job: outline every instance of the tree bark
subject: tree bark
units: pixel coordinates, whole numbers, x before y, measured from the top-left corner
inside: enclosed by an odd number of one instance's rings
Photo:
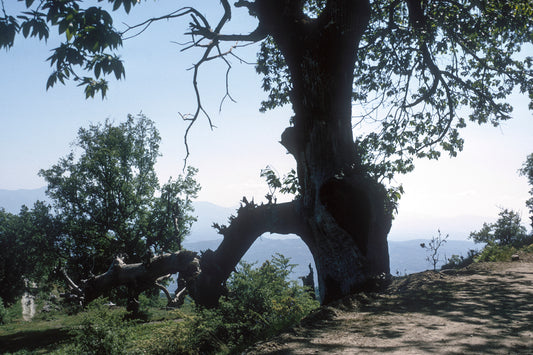
[[[198,257],[196,253],[189,251],[179,251],[174,253],[161,255],[151,258],[149,262],[145,263],[125,264],[120,258],[116,258],[105,273],[90,278],[81,282],[80,286],[76,285],[68,276],[64,271],[63,273],[68,285],[71,290],[71,295],[75,295],[86,304],[115,288],[121,286],[127,286],[129,295],[137,295],[144,291],[154,287],[158,287],[158,280],[165,275],[180,273],[180,277],[183,277],[186,281],[190,281],[200,273]],[[130,297],[129,303],[136,297]]]
[[[361,166],[359,153],[355,147],[352,130],[351,115],[353,75],[359,41],[368,24],[370,13],[370,6],[368,0],[352,1],[328,1],[325,9],[317,19],[309,19],[303,13],[301,6],[287,0],[274,7],[271,2],[261,2],[258,17],[278,46],[286,61],[290,71],[292,87],[290,97],[294,112],[293,125],[284,131],[281,142],[295,158],[301,191],[301,217],[305,226],[303,234],[299,234],[310,249],[316,263],[321,301],[325,303],[338,299],[354,291],[367,289],[375,285],[374,281],[390,274],[387,237],[391,224],[391,213],[385,209],[386,194],[384,188],[369,177]]]

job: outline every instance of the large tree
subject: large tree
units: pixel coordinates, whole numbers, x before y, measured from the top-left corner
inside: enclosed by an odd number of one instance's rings
[[[510,118],[511,108],[506,99],[515,89],[533,98],[533,58],[526,58],[521,51],[522,45],[530,45],[533,39],[533,5],[531,0],[275,0],[237,1],[233,6],[226,0],[221,0],[222,14],[214,25],[195,7],[186,7],[119,32],[113,26],[112,16],[104,9],[82,6],[82,1],[26,1],[34,10],[18,21],[5,13],[0,22],[0,31],[7,34],[0,44],[11,47],[17,33],[46,38],[49,24],[57,25],[66,41],[52,53],[50,61],[54,69],[47,86],[71,77],[85,87],[87,96],[105,92],[107,85],[100,75],[113,73],[118,78],[123,77],[124,69],[120,60],[112,51],[122,44],[122,36],[143,32],[152,22],[188,16],[192,18],[188,32],[192,37],[191,47],[203,47],[204,53],[194,67],[193,85],[198,96],[198,110],[187,118],[192,125],[203,113],[196,76],[203,63],[218,58],[225,60],[235,42],[261,42],[257,68],[269,97],[261,108],[268,109],[289,102],[294,112],[290,126],[281,135],[281,143],[295,159],[299,196],[289,203],[258,205],[246,202],[229,225],[218,228],[224,239],[216,251],[203,253],[201,260],[201,273],[189,285],[191,293],[200,303],[213,304],[223,290],[223,283],[255,239],[263,233],[296,233],[307,244],[315,260],[321,299],[327,303],[354,291],[374,287],[377,280],[389,274],[387,238],[398,190],[387,190],[382,184],[396,174],[411,171],[415,157],[438,158],[442,150],[454,155],[463,148],[459,130],[469,121],[498,125],[500,121]],[[256,21],[257,27],[239,35],[224,32],[235,8],[245,8]],[[114,9],[124,8],[128,13],[137,0],[109,0]],[[92,76],[81,76],[82,70]]]

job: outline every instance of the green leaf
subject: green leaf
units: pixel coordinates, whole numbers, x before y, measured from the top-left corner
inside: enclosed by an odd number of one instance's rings
[[[94,97],[94,88],[91,84],[87,84],[85,88],[85,97],[86,99]]]
[[[31,26],[30,22],[24,22],[22,25],[22,32],[24,37],[27,38],[29,34]]]
[[[124,3],[124,8],[127,14],[128,12],[128,15],[131,9],[131,2],[129,0],[125,0]]]
[[[119,7],[120,9],[121,3],[122,5],[122,0],[115,0],[114,4],[113,5],[113,11],[116,11]]]
[[[68,22],[66,20],[62,20],[64,21],[59,22],[58,29],[58,33],[61,34],[65,32],[67,30],[68,26]]]
[[[99,62],[97,62],[94,67],[95,78],[96,76],[97,80],[100,76],[101,72],[101,63]]]
[[[46,88],[47,91],[50,87],[53,87],[57,80],[57,76],[55,72],[49,76],[49,77],[47,81]]]
[[[72,33],[69,27],[66,27],[66,35],[67,41],[70,41],[72,38],[74,34],[75,33]]]

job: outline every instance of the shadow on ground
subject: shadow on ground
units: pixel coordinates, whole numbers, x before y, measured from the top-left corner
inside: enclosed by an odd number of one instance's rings
[[[69,329],[47,329],[41,330],[23,331],[8,335],[0,336],[0,354],[19,351],[23,350],[32,352],[37,349],[47,348],[52,351],[51,347],[55,348],[56,346],[62,342],[72,337]]]
[[[453,273],[423,272],[395,280],[388,293],[369,299],[359,295],[322,310],[290,333],[284,334],[272,341],[263,343],[250,350],[251,354],[367,353],[410,354],[533,354],[533,263],[498,263],[490,266],[478,265]]]

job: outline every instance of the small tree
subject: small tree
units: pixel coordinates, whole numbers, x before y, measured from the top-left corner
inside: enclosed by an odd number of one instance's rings
[[[501,209],[498,220],[494,223],[484,223],[481,229],[470,234],[470,238],[476,243],[486,243],[490,245],[497,244],[501,246],[510,245],[516,245],[522,243],[526,238],[526,229],[521,224],[521,218],[518,212],[507,209]]]
[[[160,136],[153,122],[143,115],[131,116],[125,122],[115,125],[110,121],[80,129],[75,146],[80,149],[77,157],[74,151],[50,168],[39,173],[48,183],[47,194],[52,198],[57,213],[62,217],[69,250],[69,272],[85,277],[90,273],[102,273],[117,255],[130,262],[140,262],[147,254],[175,251],[181,248],[181,241],[188,233],[194,218],[189,214],[193,211],[192,200],[200,189],[194,178],[197,169],[189,168],[185,177],[180,177],[160,187],[154,167],[159,155]]]
[[[193,210],[192,203],[200,188],[195,180],[196,168],[188,167],[186,175],[170,180],[160,187],[154,167],[159,156],[160,135],[153,122],[142,114],[135,117],[129,115],[127,121],[116,125],[109,121],[80,129],[75,145],[79,150],[72,152],[49,169],[39,171],[48,183],[47,193],[53,201],[57,214],[61,218],[68,257],[65,262],[68,273],[76,279],[86,279],[92,275],[105,272],[113,262],[143,263],[148,266],[154,254],[174,252],[181,249],[181,242],[188,233],[195,218],[191,214]],[[156,285],[131,284],[128,290],[131,310],[137,309],[135,300],[139,293]]]
[[[440,260],[439,250],[446,242],[449,237],[448,233],[446,236],[442,236],[440,229],[438,231],[438,235],[432,237],[428,244],[422,243],[419,245],[426,250],[428,255],[427,254],[426,260],[433,265],[433,270],[436,271],[437,269],[437,265]]]

